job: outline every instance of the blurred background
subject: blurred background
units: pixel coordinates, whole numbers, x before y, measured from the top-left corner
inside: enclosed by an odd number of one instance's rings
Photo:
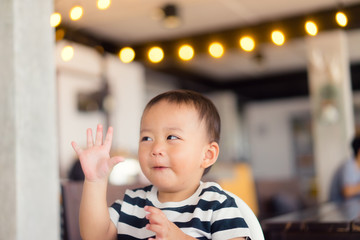
[[[50,20],[53,33],[56,78],[56,111],[59,176],[62,182],[80,180],[76,156],[70,145],[71,140],[86,146],[86,129],[101,123],[106,127],[111,125],[115,129],[112,153],[124,155],[129,160],[115,168],[110,178],[112,185],[126,185],[146,182],[141,175],[137,160],[137,152],[140,118],[145,105],[153,96],[168,90],[183,88],[198,91],[209,97],[218,108],[222,121],[221,149],[219,159],[206,178],[221,183],[224,188],[236,193],[248,203],[260,220],[327,201],[334,172],[341,163],[351,156],[350,142],[360,125],[360,0],[310,0],[296,1],[274,0],[117,0],[54,0]]]
[[[85,127],[95,127],[98,122],[115,127],[114,151],[127,154],[136,161],[139,121],[144,104],[155,95],[164,91],[180,88],[192,89],[204,93],[214,101],[219,110],[222,120],[221,153],[218,161],[208,177],[221,181],[235,181],[234,167],[244,163],[249,167],[258,192],[256,198],[262,203],[261,208],[266,211],[275,206],[264,206],[277,198],[291,202],[291,207],[302,207],[326,200],[327,193],[318,194],[319,184],[317,180],[314,144],[314,117],[323,110],[317,108],[316,91],[311,92],[311,81],[310,70],[313,59],[322,58],[323,65],[329,67],[321,75],[328,74],[329,82],[337,81],[329,69],[337,69],[336,65],[347,64],[340,77],[351,88],[350,92],[332,95],[331,87],[323,93],[325,100],[342,102],[340,108],[346,108],[351,104],[351,113],[345,113],[328,107],[322,120],[323,124],[335,126],[343,114],[353,119],[339,125],[354,129],[359,120],[359,101],[360,39],[360,1],[352,0],[337,1],[229,0],[166,1],[162,0],[110,1],[85,1],[55,0],[55,6],[54,25],[56,33],[56,61],[59,109],[60,155],[60,176],[65,179],[76,158],[68,143],[74,139],[85,145]],[[345,46],[341,54],[329,55],[319,47],[311,47],[312,38],[322,38],[325,46],[332,37],[325,34],[334,33],[343,35],[344,42],[335,42],[336,46]],[[338,162],[348,157],[349,139],[355,131],[351,130],[345,138],[341,138],[346,149],[335,155]],[[124,179],[125,173],[117,173]],[[337,63],[334,59],[344,59]]]

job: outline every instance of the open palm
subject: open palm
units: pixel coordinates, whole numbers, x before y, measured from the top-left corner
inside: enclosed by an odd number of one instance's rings
[[[71,143],[75,151],[79,158],[86,180],[96,182],[94,181],[99,181],[106,180],[114,166],[121,161],[123,161],[123,158],[118,156],[110,157],[110,152],[112,141],[113,132],[113,128],[109,126],[105,139],[103,143],[103,127],[99,124],[97,127],[95,142],[94,142],[91,128],[87,129],[87,148],[83,149],[74,142]]]

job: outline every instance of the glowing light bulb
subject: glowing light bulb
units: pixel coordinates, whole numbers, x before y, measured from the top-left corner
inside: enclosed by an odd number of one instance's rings
[[[336,13],[336,22],[337,22],[339,26],[343,27],[347,26],[348,20],[346,14],[340,11]]]
[[[285,41],[285,37],[283,33],[282,32],[278,30],[274,30],[271,35],[271,36],[273,43],[279,46],[283,45]]]
[[[80,6],[74,6],[70,11],[70,16],[71,20],[76,21],[80,19],[83,15],[83,8]]]
[[[61,55],[62,60],[66,62],[71,60],[73,58],[74,54],[74,49],[73,47],[68,45],[69,46],[65,46],[62,50]]]
[[[255,46],[255,42],[252,38],[248,36],[245,36],[241,38],[239,42],[241,48],[245,51],[250,52],[254,50]]]
[[[52,15],[51,13],[50,19],[50,23],[51,27],[58,27],[56,26],[60,25],[62,18],[60,13],[56,12],[55,11]]]
[[[308,34],[312,36],[316,36],[318,32],[318,29],[316,23],[312,21],[307,21],[305,24],[305,29]]]
[[[154,63],[158,63],[162,61],[164,57],[164,53],[162,49],[161,48],[156,46],[157,47],[153,47],[149,50],[148,55],[149,60]]]
[[[210,55],[215,58],[219,58],[223,56],[224,52],[224,49],[221,43],[217,42],[215,42],[210,45],[208,50],[209,50]]]
[[[194,49],[189,45],[182,45],[179,49],[178,53],[180,58],[181,59],[185,61],[188,61],[192,59],[194,55]]]
[[[135,52],[132,48],[128,47],[124,47],[126,48],[122,48],[119,52],[119,57],[121,61],[125,63],[129,63],[133,61],[135,57]]]
[[[111,0],[98,0],[97,3],[97,8],[101,10],[105,10],[105,9],[109,8],[110,4],[111,4]]]

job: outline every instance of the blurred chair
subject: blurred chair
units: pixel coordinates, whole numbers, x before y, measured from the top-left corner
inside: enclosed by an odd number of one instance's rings
[[[249,227],[251,236],[250,236],[252,240],[265,240],[264,235],[260,224],[258,218],[257,218],[252,210],[243,200],[239,198],[235,198],[236,200],[236,202],[239,207],[248,226]],[[232,194],[231,192],[230,195]]]
[[[269,179],[256,179],[256,186],[259,205],[259,213],[258,218],[261,220],[297,210],[301,209],[306,204],[302,196],[300,184],[299,180],[296,178],[274,179]]]
[[[254,180],[250,166],[246,163],[235,164],[234,171],[234,177],[230,179],[223,179],[219,180],[219,183],[223,189],[228,191],[234,194],[242,199],[251,209],[257,216],[259,212],[258,202],[256,192],[255,184]]]
[[[64,181],[61,185],[62,194],[63,214],[63,220],[62,218],[64,229],[64,240],[81,240],[80,232],[79,227],[79,212],[82,190],[83,186],[83,182],[77,181]],[[107,196],[107,201],[109,206],[117,199],[122,199],[124,194],[127,189],[132,189],[141,187],[145,186],[142,184],[135,184],[131,185],[124,185],[118,186],[112,185],[108,185]]]

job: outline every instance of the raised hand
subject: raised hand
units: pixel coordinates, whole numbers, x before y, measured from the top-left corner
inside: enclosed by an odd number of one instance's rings
[[[187,235],[179,228],[173,223],[167,219],[166,215],[159,209],[150,206],[146,206],[144,211],[150,212],[145,217],[149,220],[149,224],[145,227],[149,230],[155,232],[156,236],[156,238],[150,238],[147,240],[176,240],[195,239]]]
[[[113,167],[118,163],[124,160],[123,158],[118,156],[112,157],[111,158],[109,154],[112,142],[113,128],[109,126],[105,139],[103,143],[103,127],[99,124],[96,131],[95,144],[93,139],[92,130],[87,128],[87,148],[83,149],[74,142],[71,143],[75,151],[79,158],[86,180],[93,182],[100,181],[106,181]]]

